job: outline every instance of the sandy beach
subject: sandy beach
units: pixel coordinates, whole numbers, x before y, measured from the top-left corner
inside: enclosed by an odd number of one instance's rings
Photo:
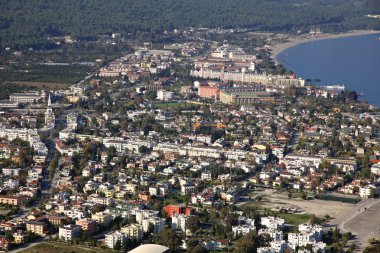
[[[303,43],[320,40],[329,39],[333,39],[347,37],[364,35],[371,34],[375,34],[380,33],[380,31],[366,30],[359,30],[357,31],[353,31],[345,33],[333,34],[324,33],[313,35],[309,34],[295,35],[294,36],[290,35],[281,35],[280,39],[283,41],[285,40],[287,42],[274,41],[273,44],[269,44],[272,51],[271,57],[278,65],[277,56],[284,50],[290,48]],[[277,40],[276,38],[272,40]]]

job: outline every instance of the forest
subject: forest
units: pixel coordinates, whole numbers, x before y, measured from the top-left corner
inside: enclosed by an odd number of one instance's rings
[[[71,35],[83,40],[95,38],[98,34],[107,34],[118,32],[124,35],[134,35],[137,31],[156,32],[186,27],[201,27],[246,28],[265,31],[271,31],[294,32],[300,29],[306,30],[315,25],[321,26],[325,31],[337,32],[355,29],[380,29],[380,20],[365,17],[366,14],[380,14],[380,1],[376,0],[138,0],[67,0],[63,1],[49,0],[0,0],[0,47],[28,46],[32,46],[47,42],[47,37],[54,36]]]

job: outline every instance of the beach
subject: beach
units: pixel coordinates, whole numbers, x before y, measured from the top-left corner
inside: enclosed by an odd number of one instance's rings
[[[269,45],[272,51],[271,57],[278,65],[277,56],[284,50],[293,47],[300,44],[309,42],[314,41],[328,39],[333,39],[347,37],[364,35],[380,33],[380,31],[366,30],[356,30],[358,31],[353,31],[345,33],[334,34],[322,33],[313,35],[315,34],[290,35],[281,35],[281,41],[274,41],[274,43]],[[285,40],[287,42],[280,42]],[[276,40],[278,39],[273,39]]]

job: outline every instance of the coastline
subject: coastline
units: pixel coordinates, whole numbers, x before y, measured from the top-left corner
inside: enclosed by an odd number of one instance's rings
[[[359,31],[354,31],[343,33],[335,34],[331,34],[325,33],[314,35],[306,34],[293,36],[291,35],[281,38],[288,41],[284,43],[279,42],[275,42],[273,45],[269,45],[271,49],[271,59],[276,63],[274,64],[279,64],[279,61],[277,59],[278,55],[283,51],[287,49],[301,44],[319,40],[334,39],[340,38],[357,36],[375,34],[380,34],[380,31],[370,30],[357,30]]]

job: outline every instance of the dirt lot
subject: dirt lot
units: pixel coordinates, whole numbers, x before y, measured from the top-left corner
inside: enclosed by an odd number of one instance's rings
[[[300,211],[300,213],[304,213],[313,214],[319,217],[323,217],[327,214],[333,218],[337,217],[347,211],[351,209],[354,205],[335,201],[317,200],[305,200],[293,198],[289,199],[287,194],[279,193],[275,193],[270,191],[262,194],[263,199],[262,203],[263,207],[274,209],[285,208],[298,208]]]

